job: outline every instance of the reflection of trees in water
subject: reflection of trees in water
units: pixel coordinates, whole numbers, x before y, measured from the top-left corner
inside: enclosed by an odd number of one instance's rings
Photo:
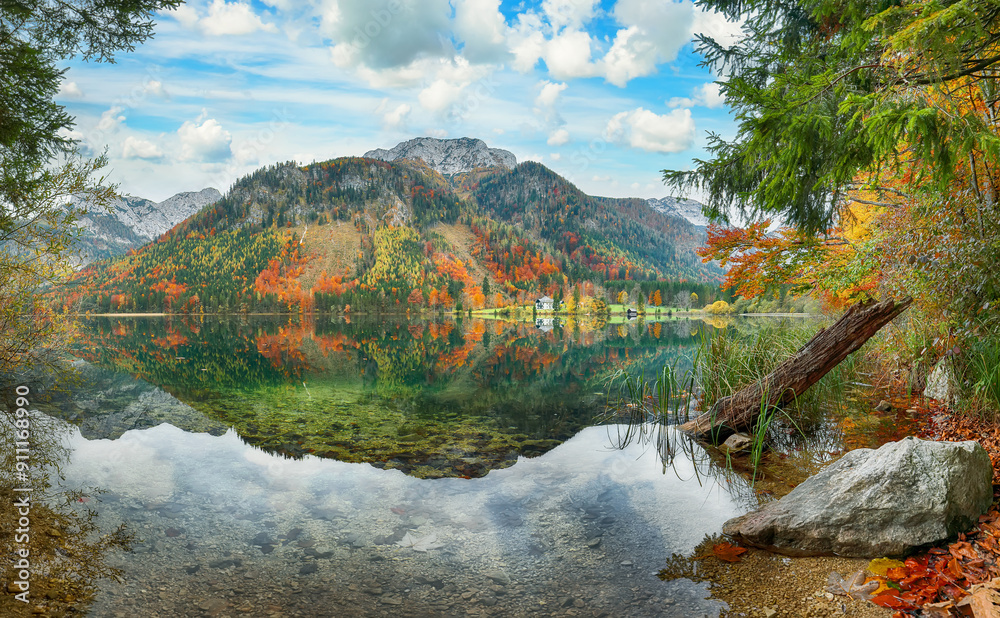
[[[751,480],[734,469],[727,460],[673,426],[662,422],[643,422],[607,424],[609,440],[614,448],[623,449],[633,444],[654,448],[666,474],[671,471],[681,480],[687,482],[696,482],[700,485],[713,484],[725,489],[742,509],[751,510],[759,506],[760,500]]]
[[[529,325],[478,320],[434,320],[398,321],[361,317],[349,321],[327,317],[295,322],[264,317],[181,320],[166,318],[94,318],[87,321],[75,353],[86,360],[142,378],[180,394],[204,387],[209,390],[241,390],[321,379],[330,369],[361,382],[377,394],[395,398],[417,389],[438,392],[455,383],[469,383],[494,395],[507,385],[521,387],[529,383],[537,396],[548,398],[575,388],[599,388],[599,380],[610,372],[609,367],[657,362],[665,346],[691,345],[690,332],[681,336],[674,325],[652,329],[648,324],[622,342],[604,333],[575,333],[561,328],[546,334]]]
[[[313,436],[334,435],[346,440],[352,413],[376,408],[401,414],[408,424],[474,422],[499,433],[562,441],[591,424],[603,406],[607,378],[618,369],[652,367],[689,354],[694,341],[688,323],[626,325],[626,337],[619,339],[607,331],[574,330],[558,327],[547,333],[530,324],[472,319],[387,320],[376,316],[353,316],[348,320],[328,316],[296,321],[257,316],[248,318],[218,318],[181,322],[164,318],[98,318],[89,321],[79,354],[101,366],[128,373],[154,383],[214,419],[237,426],[243,435],[273,442],[282,423],[294,420],[297,433],[288,448],[302,448]],[[321,393],[342,393],[313,400],[313,394]],[[255,405],[267,400],[266,411]]]

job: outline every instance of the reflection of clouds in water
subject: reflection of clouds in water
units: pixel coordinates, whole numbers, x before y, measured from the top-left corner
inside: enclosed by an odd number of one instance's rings
[[[269,454],[243,443],[232,430],[223,436],[189,434],[165,424],[152,429],[126,432],[118,441],[88,441],[75,434],[73,459],[66,471],[69,484],[94,485],[144,501],[155,501],[190,492],[195,496],[191,502],[212,512],[209,519],[250,511],[289,525],[312,525],[320,536],[318,513],[335,514],[340,523],[368,540],[378,534],[390,534],[402,524],[423,534],[434,533],[458,559],[490,563],[543,537],[555,544],[562,537],[579,538],[613,514],[619,532],[613,539],[626,554],[659,560],[673,552],[690,552],[705,534],[719,531],[724,521],[742,511],[716,480],[679,453],[665,469],[655,447],[636,443],[621,450],[610,448],[606,427],[590,427],[541,457],[520,459],[517,464],[476,479],[417,479],[396,471],[311,457],[295,460]]]
[[[66,479],[71,485],[75,482],[77,486],[94,486],[145,501],[153,502],[165,500],[173,495],[177,486],[174,465],[159,449],[155,439],[145,432],[138,431],[128,432],[116,441],[100,440],[88,441],[81,438],[78,429],[74,427],[69,443],[72,450],[71,463],[65,470]],[[87,462],[82,470],[75,465],[76,461]]]

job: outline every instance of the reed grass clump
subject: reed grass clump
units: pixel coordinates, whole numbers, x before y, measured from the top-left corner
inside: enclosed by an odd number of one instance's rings
[[[993,336],[980,339],[972,348],[966,356],[965,376],[967,411],[974,413],[983,418],[995,421],[1000,417],[1000,337]]]

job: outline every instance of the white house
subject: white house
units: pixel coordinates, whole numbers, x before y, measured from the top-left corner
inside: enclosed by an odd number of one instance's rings
[[[535,309],[541,311],[552,311],[554,300],[550,297],[544,296],[537,299],[535,303]]]

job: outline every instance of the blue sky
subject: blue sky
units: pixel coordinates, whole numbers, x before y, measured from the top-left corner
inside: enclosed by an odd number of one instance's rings
[[[549,0],[514,2],[495,0],[192,0],[177,10],[158,14],[155,37],[113,64],[70,62],[58,99],[78,121],[72,133],[90,153],[107,149],[111,162],[110,179],[130,194],[160,200],[176,193],[213,186],[225,192],[234,180],[264,165],[291,160],[307,163],[389,147],[416,136],[477,137],[524,160],[538,160],[593,195],[655,197],[667,195],[659,170],[688,168],[693,158],[705,156],[706,130],[731,135],[735,128],[712,74],[700,67],[691,40],[696,31],[727,41],[738,34],[738,26],[694,8],[690,2],[654,2],[642,0]]]

